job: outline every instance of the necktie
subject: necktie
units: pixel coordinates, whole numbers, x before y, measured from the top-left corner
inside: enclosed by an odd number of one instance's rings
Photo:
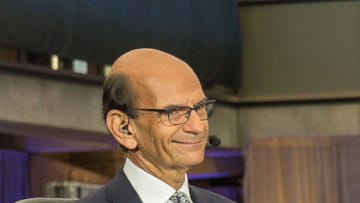
[[[176,203],[190,203],[189,199],[186,194],[180,191],[178,191],[174,193],[169,199],[171,202]]]

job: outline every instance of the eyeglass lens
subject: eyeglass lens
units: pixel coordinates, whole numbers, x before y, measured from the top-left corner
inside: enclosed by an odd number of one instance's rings
[[[201,121],[202,120],[207,120],[212,112],[214,105],[215,101],[208,101],[195,105],[194,108],[183,106],[170,108],[167,112],[168,116],[168,121],[172,124],[176,125],[186,123],[190,117],[191,115],[192,110],[196,111]]]

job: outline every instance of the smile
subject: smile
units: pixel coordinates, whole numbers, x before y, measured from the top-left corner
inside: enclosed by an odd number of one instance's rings
[[[188,140],[174,140],[171,142],[179,144],[191,145],[194,145],[202,143],[202,140],[194,140],[196,141]]]

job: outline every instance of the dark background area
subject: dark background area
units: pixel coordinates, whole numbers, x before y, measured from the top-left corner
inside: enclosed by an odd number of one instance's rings
[[[238,5],[238,1],[232,0],[221,1],[193,0],[179,0],[171,1],[165,0],[149,1],[143,0],[83,1],[49,1],[34,0],[30,1],[0,1],[0,45],[18,48],[22,50],[40,53],[55,54],[65,58],[78,58],[101,64],[111,64],[118,56],[134,48],[150,47],[160,49],[173,54],[188,62],[199,76],[206,88],[216,84],[221,84],[231,88],[235,91],[239,86],[239,74],[235,74],[239,69],[240,47]]]

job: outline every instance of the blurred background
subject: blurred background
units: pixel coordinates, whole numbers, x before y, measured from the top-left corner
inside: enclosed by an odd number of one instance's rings
[[[360,2],[356,0],[182,0],[171,1],[161,0],[75,1],[5,0],[0,3],[0,203],[8,203],[28,197],[79,197],[84,196],[108,181],[122,165],[124,156],[108,133],[101,117],[102,85],[114,59],[133,48],[150,47],[164,50],[187,61],[198,75],[208,96],[217,100],[217,107],[210,121],[210,133],[219,136],[222,143],[220,147],[208,147],[206,161],[188,173],[191,183],[224,195],[238,202],[261,203],[266,201],[272,203],[352,203],[360,198],[360,47]]]

